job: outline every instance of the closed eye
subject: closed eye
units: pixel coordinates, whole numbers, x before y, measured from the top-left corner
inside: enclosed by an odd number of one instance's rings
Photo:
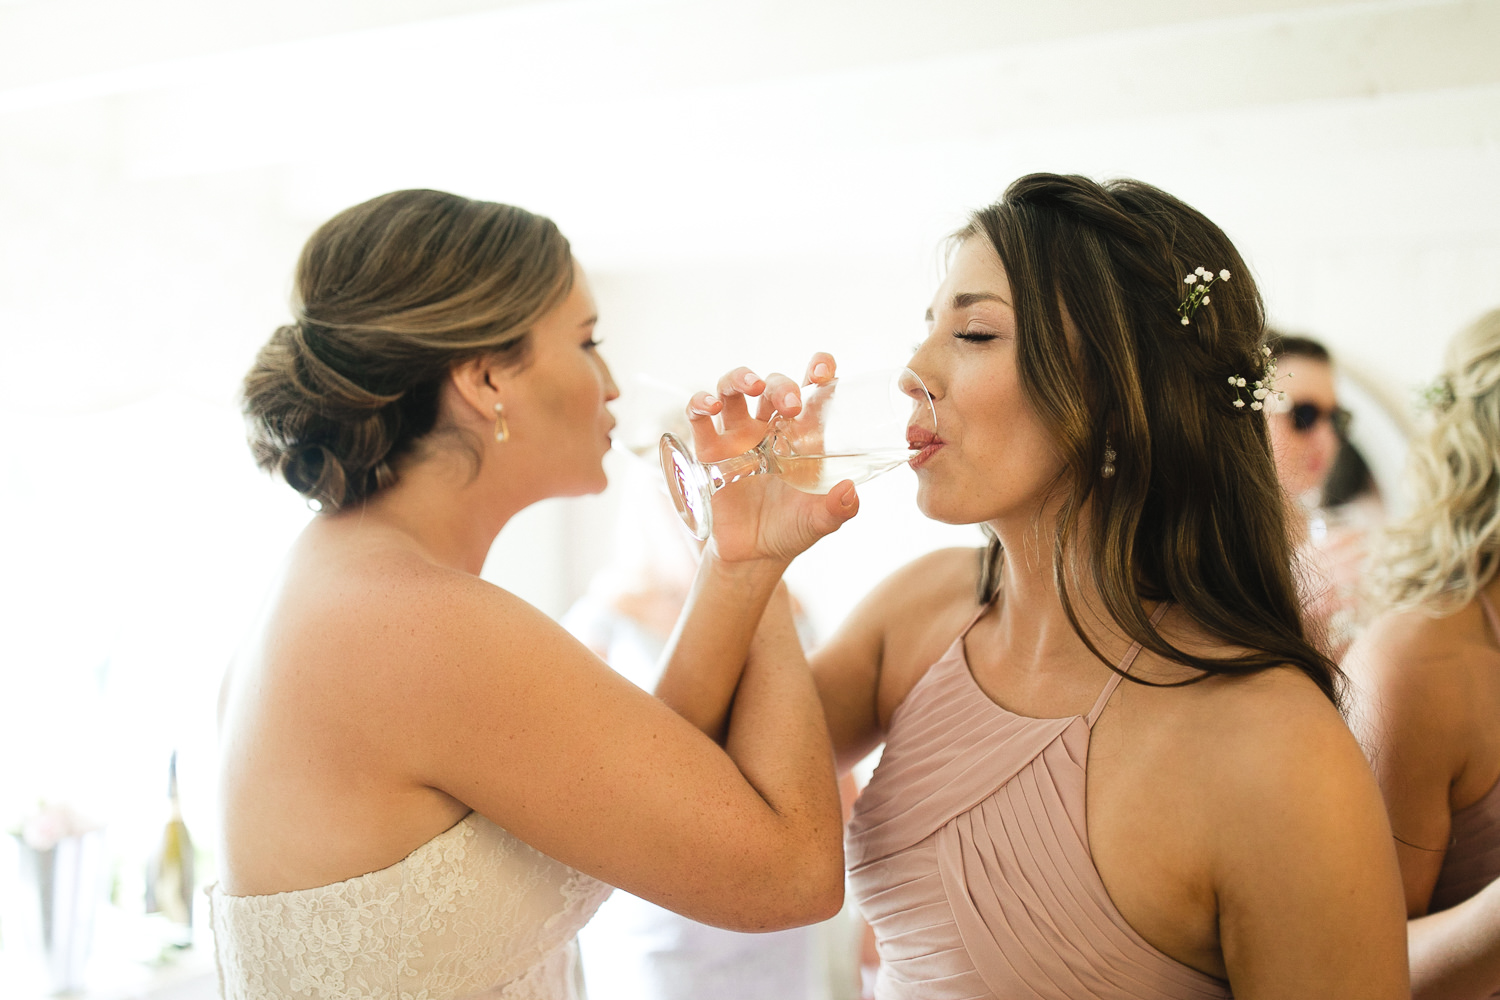
[[[998,339],[999,334],[965,331],[954,331],[952,336],[956,339],[972,342],[986,342]]]

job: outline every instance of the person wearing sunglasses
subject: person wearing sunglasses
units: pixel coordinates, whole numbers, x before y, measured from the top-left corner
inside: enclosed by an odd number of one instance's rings
[[[1357,524],[1326,515],[1326,488],[1349,429],[1350,413],[1338,404],[1333,359],[1327,348],[1316,340],[1270,330],[1267,339],[1277,365],[1277,387],[1286,397],[1266,411],[1277,475],[1297,511],[1288,521],[1297,553],[1297,573],[1304,611],[1322,637],[1322,646],[1336,661],[1350,645],[1359,615],[1357,606],[1358,580],[1366,561],[1365,531]]]
[[[1278,366],[1278,385],[1287,399],[1271,411],[1269,419],[1273,452],[1279,477],[1288,493],[1312,507],[1321,502],[1321,492],[1348,429],[1350,415],[1338,402],[1332,357],[1321,343],[1308,337],[1274,334],[1269,341]]]

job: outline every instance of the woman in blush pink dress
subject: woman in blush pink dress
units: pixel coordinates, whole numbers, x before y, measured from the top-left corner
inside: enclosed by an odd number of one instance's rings
[[[1458,335],[1450,345],[1448,364],[1435,395],[1431,428],[1412,450],[1407,481],[1413,488],[1411,514],[1391,528],[1376,558],[1374,576],[1386,609],[1351,649],[1344,662],[1354,683],[1354,728],[1366,746],[1386,800],[1405,887],[1414,996],[1428,1000],[1500,996],[1500,726],[1500,583],[1496,574],[1500,564],[1500,310],[1492,310]]]
[[[1400,879],[1379,789],[1338,708],[1340,674],[1307,638],[1298,608],[1286,519],[1267,438],[1262,299],[1240,256],[1220,228],[1182,202],[1146,184],[1038,174],[1020,179],[956,236],[948,272],[927,313],[928,333],[911,360],[936,406],[937,430],[915,460],[920,510],[938,521],[986,525],[988,548],[933,552],[880,583],[812,661],[836,750],[845,768],[884,743],[880,766],[858,801],[845,844],[852,889],[879,942],[878,1000],[982,998],[1335,998],[1391,1000],[1408,994]],[[707,419],[721,403],[697,398],[699,450],[720,446]]]

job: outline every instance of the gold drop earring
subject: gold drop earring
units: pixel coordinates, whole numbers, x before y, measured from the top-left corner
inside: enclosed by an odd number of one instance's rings
[[[494,405],[495,419],[495,440],[502,443],[508,441],[509,433],[508,423],[504,414],[504,408],[502,403],[496,402]]]

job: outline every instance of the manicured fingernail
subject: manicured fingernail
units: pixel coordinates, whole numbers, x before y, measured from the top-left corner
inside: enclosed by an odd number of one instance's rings
[[[820,378],[827,377],[830,373],[829,367],[823,363],[818,363],[813,370],[813,375]]]
[[[788,392],[783,397],[781,403],[783,408],[789,407],[795,405],[797,402],[797,395],[792,392]]]
[[[703,405],[707,407],[711,407],[719,403],[718,397],[711,394],[709,394],[704,397]]]

